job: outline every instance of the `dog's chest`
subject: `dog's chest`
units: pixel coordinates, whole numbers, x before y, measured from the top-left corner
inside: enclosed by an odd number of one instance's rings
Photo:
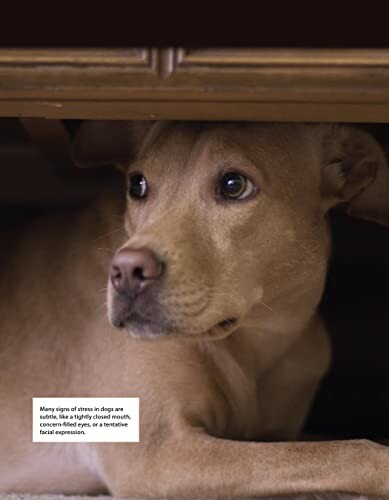
[[[242,365],[231,353],[224,349],[217,349],[217,351],[211,350],[209,354],[213,368],[211,372],[214,379],[216,389],[219,393],[215,401],[222,401],[223,405],[218,405],[216,411],[222,413],[222,418],[219,420],[223,422],[223,429],[219,429],[215,432],[225,438],[247,440],[254,439],[258,434],[260,427],[260,415],[257,394],[257,384],[255,379],[247,368]]]
[[[258,371],[255,366],[242,363],[228,351],[220,349],[213,359],[215,366],[214,374],[217,387],[225,404],[217,410],[224,412],[224,428],[221,433],[220,437],[243,440],[282,440],[292,435],[295,430],[295,423],[293,406],[298,400],[294,387],[288,384],[288,371],[269,370],[265,377],[258,377]]]
[[[274,385],[268,381],[261,383],[250,377],[243,371],[239,374],[237,369],[233,379],[225,375],[222,384],[222,390],[226,403],[225,429],[220,437],[231,439],[263,441],[285,440],[295,436],[295,420],[293,404],[293,395],[275,391],[277,383]],[[296,397],[296,403],[298,410],[300,405]]]

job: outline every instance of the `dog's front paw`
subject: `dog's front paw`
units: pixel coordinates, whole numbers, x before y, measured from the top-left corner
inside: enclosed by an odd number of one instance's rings
[[[368,440],[361,440],[360,442],[363,447],[364,451],[361,455],[361,462],[365,471],[362,475],[360,479],[367,487],[365,489],[367,494],[389,496],[389,446],[381,444]]]

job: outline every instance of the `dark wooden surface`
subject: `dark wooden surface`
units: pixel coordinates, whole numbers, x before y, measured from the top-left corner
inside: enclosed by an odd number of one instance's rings
[[[276,496],[278,495],[255,497],[250,497],[251,500],[257,499],[260,500],[339,500],[384,500],[384,497],[357,495],[352,493],[330,492],[316,492],[318,493],[284,495]],[[117,497],[101,496],[82,496],[46,495],[11,494],[9,495],[0,495],[0,500],[118,500]],[[192,498],[192,500],[216,500],[216,497],[200,498]],[[249,500],[249,497],[232,497],[236,500]],[[138,498],[131,497],[126,500],[143,500],[142,498],[136,497]],[[165,497],[159,497],[159,500],[169,500]],[[174,500],[185,500],[178,497]],[[231,500],[227,497],[224,497],[223,500]]]
[[[337,48],[321,47],[290,48],[282,47],[242,48],[97,48],[93,49],[69,48],[24,49],[20,48],[0,49],[0,116],[72,118],[224,120],[317,121],[389,122],[389,48]]]

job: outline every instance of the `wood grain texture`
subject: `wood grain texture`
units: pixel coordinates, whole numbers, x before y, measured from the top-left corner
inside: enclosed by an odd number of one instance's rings
[[[316,492],[318,493],[288,495],[272,496],[250,497],[251,500],[259,499],[260,500],[380,500],[381,497],[375,497],[337,492]],[[0,495],[0,500],[119,500],[115,497],[103,496],[80,496],[48,495],[7,494],[3,495]],[[233,497],[237,500],[250,500],[246,497]],[[129,498],[126,500],[142,500],[142,498],[133,499]],[[213,500],[209,496],[208,500]],[[200,500],[206,500],[208,499],[203,498]],[[225,500],[229,500],[227,497]],[[180,500],[180,498],[175,499]]]
[[[173,48],[61,49],[12,49],[0,49],[0,116],[68,118],[155,119],[236,120],[389,122],[389,49],[380,49],[246,48]]]

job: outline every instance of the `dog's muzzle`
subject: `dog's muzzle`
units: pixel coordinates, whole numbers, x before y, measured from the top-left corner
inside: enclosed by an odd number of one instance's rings
[[[227,335],[237,327],[238,317],[229,317],[215,321],[211,319],[210,324],[200,330],[193,320],[185,327],[182,322],[177,323],[174,313],[164,306],[161,297],[163,286],[162,279],[166,271],[166,265],[150,248],[134,248],[126,247],[118,251],[112,262],[110,279],[112,287],[110,291],[111,297],[109,312],[109,319],[113,326],[120,329],[125,329],[134,337],[149,337],[198,336],[210,338],[217,338]]]

